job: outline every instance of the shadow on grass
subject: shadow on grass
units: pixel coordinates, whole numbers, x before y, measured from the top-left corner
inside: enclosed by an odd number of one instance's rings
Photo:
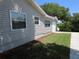
[[[16,48],[12,50],[8,51],[3,54],[5,54],[5,58],[3,59],[69,59],[69,57],[70,49],[66,47],[60,45],[54,44],[56,43],[49,44],[49,43],[46,45],[40,42],[36,41],[33,41],[29,43],[22,46]]]

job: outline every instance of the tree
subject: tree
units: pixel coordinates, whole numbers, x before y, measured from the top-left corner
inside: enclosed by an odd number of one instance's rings
[[[71,32],[71,26],[72,28],[71,23],[72,22],[64,22],[66,23],[62,23],[57,26],[60,28],[60,31],[64,31]]]
[[[71,22],[71,18],[72,18],[69,12],[69,9],[54,3],[47,3],[41,6],[46,13],[51,16],[57,16],[59,20],[60,20],[64,23],[60,24],[58,24],[58,26],[60,29],[60,31],[71,31],[71,26],[72,28]]]
[[[54,3],[44,3],[46,4],[42,5],[41,6],[46,13],[51,16],[57,16],[59,20],[66,21],[68,16],[69,14],[70,16],[69,11],[69,9],[59,5]]]
[[[79,32],[79,13],[73,13],[72,25],[72,31],[77,32]]]

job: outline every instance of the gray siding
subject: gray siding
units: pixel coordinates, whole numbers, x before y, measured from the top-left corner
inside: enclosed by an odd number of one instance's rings
[[[51,31],[51,27],[47,28],[44,26],[44,21],[46,20],[50,20],[48,19],[47,19],[40,14],[35,8],[31,6],[27,0],[4,0],[0,1],[0,52],[7,51],[5,50],[11,49],[23,44],[28,42],[34,40],[34,36],[37,35],[38,35],[49,32]],[[16,7],[18,7],[18,10],[24,12],[26,15],[26,19],[27,17],[26,22],[26,29],[22,30],[11,30],[10,17],[10,10],[15,10]],[[40,25],[35,25],[33,20],[33,16],[39,16],[40,18]]]
[[[51,29],[52,22],[50,25],[50,27],[45,27],[45,20],[49,20],[51,22],[52,20],[51,19],[47,19],[41,16],[40,15],[40,20],[39,25],[35,25],[35,33],[36,37],[38,35],[44,34],[50,32],[51,32],[52,27]]]
[[[34,26],[32,18],[32,14],[29,12],[32,12],[32,8],[28,3],[26,0],[3,0],[2,4],[0,4],[0,37],[3,37],[3,39],[0,38],[0,51],[5,51],[9,49],[11,49],[18,46],[33,40],[34,38],[34,33],[35,29],[34,31]],[[26,29],[22,30],[13,30],[15,31],[11,30],[10,19],[10,10],[14,10],[16,8],[13,8],[17,5],[19,8],[19,10],[23,12],[26,13],[27,16],[25,17],[27,18],[26,21],[26,27],[27,25]],[[21,10],[20,9],[21,7]]]

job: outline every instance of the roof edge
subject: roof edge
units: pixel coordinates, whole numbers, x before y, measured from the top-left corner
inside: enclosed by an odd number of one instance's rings
[[[33,0],[28,0],[35,8],[36,6],[36,8],[40,13],[46,17],[54,20],[58,20],[58,18],[56,16],[54,17],[48,15],[37,3]]]

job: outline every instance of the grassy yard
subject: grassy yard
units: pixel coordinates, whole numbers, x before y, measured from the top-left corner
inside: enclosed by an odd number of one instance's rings
[[[69,48],[70,46],[70,37],[71,35],[67,33],[68,34],[64,33],[59,33],[61,34],[53,34],[48,36],[44,38],[43,38],[42,42],[45,44],[51,43],[55,43],[55,44],[64,46]]]
[[[41,38],[40,42],[38,39],[38,41],[34,41],[19,47],[10,51],[6,54],[6,59],[69,59],[69,54],[70,50],[69,45],[70,47],[70,34],[66,34],[62,33],[63,34],[52,34],[46,37],[42,38]]]
[[[69,53],[70,53],[70,37],[72,36],[70,34],[67,33],[67,34],[66,33],[61,33],[61,34],[52,34],[52,35],[47,36],[47,37],[43,38],[43,40],[41,42],[44,44],[48,47],[48,50],[51,50],[52,51],[52,53],[50,52],[49,53],[51,53],[51,55],[54,54],[54,57],[52,56],[51,57],[53,57],[54,59],[69,59]],[[49,48],[50,46],[51,48]],[[58,58],[57,58],[58,57]],[[59,58],[60,57],[60,58]]]

